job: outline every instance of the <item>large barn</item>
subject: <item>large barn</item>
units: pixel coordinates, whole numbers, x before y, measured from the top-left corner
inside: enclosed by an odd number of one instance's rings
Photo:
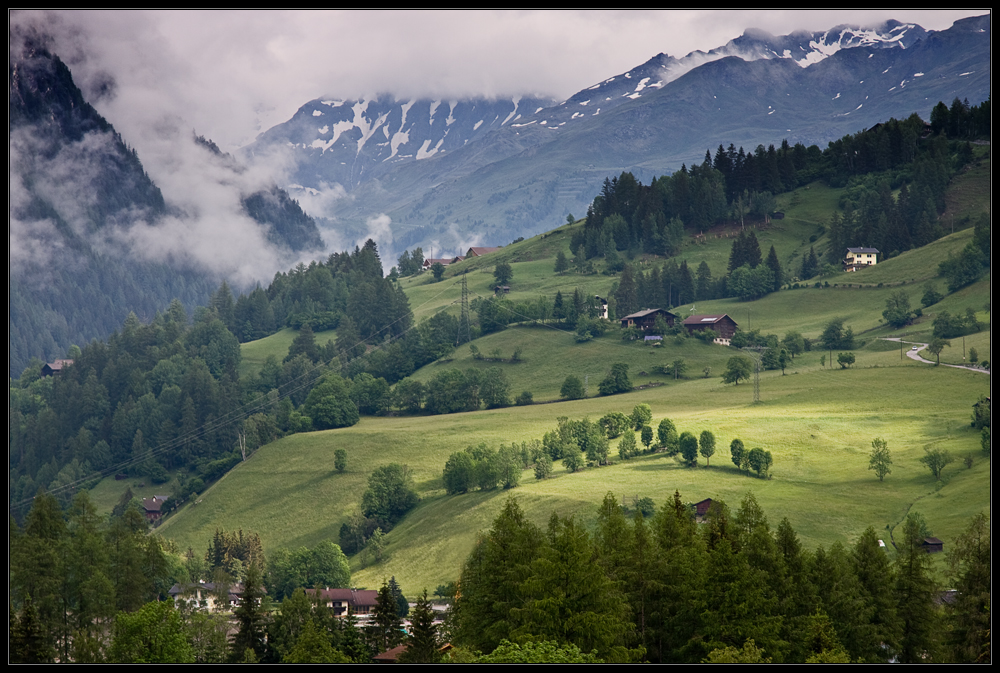
[[[677,319],[677,316],[664,309],[655,308],[657,309],[646,309],[626,316],[621,319],[622,328],[636,327],[643,331],[648,331],[652,329],[655,323],[657,316],[662,316],[667,325],[672,327]]]
[[[683,324],[690,334],[708,329],[714,330],[719,336],[713,341],[725,345],[729,345],[731,339],[735,333],[738,327],[737,323],[725,313],[720,315],[694,315],[690,316],[683,321]]]

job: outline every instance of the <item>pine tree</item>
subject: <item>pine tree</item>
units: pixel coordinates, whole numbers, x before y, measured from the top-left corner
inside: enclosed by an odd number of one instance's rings
[[[952,626],[950,633],[950,643],[955,661],[962,663],[989,662],[989,646],[991,587],[991,553],[989,519],[984,513],[978,513],[972,520],[967,528],[957,539],[949,559],[950,568],[957,594],[953,603],[949,605],[950,619]]]
[[[401,663],[440,663],[441,655],[438,650],[437,635],[437,628],[434,623],[434,614],[425,589],[421,598],[417,600],[411,619],[411,629],[405,652],[397,659]]]
[[[387,582],[383,582],[383,586],[379,589],[370,624],[371,634],[377,648],[381,652],[387,651],[400,643],[402,639],[402,623],[398,614],[398,605],[390,587]]]
[[[259,660],[264,656],[266,649],[265,637],[267,622],[263,601],[266,596],[263,589],[261,571],[258,563],[251,561],[248,565],[242,591],[240,594],[238,606],[233,614],[238,630],[232,637],[230,661],[234,663],[245,661],[251,652]]]
[[[893,588],[895,581],[894,573],[885,551],[881,548],[875,529],[869,526],[855,545],[852,556],[854,571],[860,583],[864,609],[871,615],[868,626],[858,638],[858,643],[853,654],[860,653],[861,660],[870,662],[887,661],[893,656],[900,640],[901,630]]]
[[[772,291],[778,291],[783,283],[784,277],[780,263],[777,254],[773,245],[772,245],[765,263],[771,270],[774,277],[773,282]]]
[[[460,581],[461,592],[455,604],[456,619],[455,640],[474,649],[491,652],[505,639],[509,639],[514,628],[510,614],[512,608],[522,606],[523,598],[517,589],[526,575],[532,561],[537,557],[542,541],[541,531],[529,521],[514,499],[509,498],[487,534],[479,539],[464,565]],[[573,455],[579,456],[579,451],[574,451]]]
[[[934,659],[939,623],[938,613],[934,601],[936,591],[930,572],[930,560],[922,546],[923,538],[920,522],[912,514],[907,516],[903,526],[903,537],[897,560],[897,576],[896,587],[897,609],[902,625],[899,652],[900,663],[919,663]]]
[[[10,629],[9,634],[10,638],[9,663],[16,664],[49,663],[54,661],[54,654],[50,640],[42,626],[30,596],[25,597],[20,616],[16,615],[11,604],[9,621]]]

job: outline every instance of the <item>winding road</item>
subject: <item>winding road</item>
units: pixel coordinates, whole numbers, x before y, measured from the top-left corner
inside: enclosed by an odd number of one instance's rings
[[[937,362],[925,359],[918,353],[930,344],[918,342],[910,342],[904,341],[901,343],[919,346],[915,349],[910,349],[906,351],[906,356],[913,360],[928,364],[935,365]],[[977,373],[990,374],[990,370],[965,365],[943,364],[942,366],[957,368]],[[897,342],[903,341],[898,337],[884,337],[883,340]]]

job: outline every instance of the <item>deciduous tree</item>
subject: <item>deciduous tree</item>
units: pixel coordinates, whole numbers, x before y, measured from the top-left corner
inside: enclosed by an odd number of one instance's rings
[[[869,469],[876,471],[879,481],[883,481],[885,476],[891,473],[891,467],[892,462],[890,453],[886,441],[882,438],[875,438],[872,442],[872,451],[870,455]]]
[[[723,374],[723,382],[738,384],[740,380],[749,380],[752,373],[752,363],[747,357],[738,355],[730,358],[727,364],[726,370]]]
[[[706,430],[701,433],[699,441],[699,449],[700,453],[706,460],[706,465],[710,465],[710,457],[715,454],[716,442],[714,434],[710,431]]]
[[[925,447],[925,455],[920,460],[921,463],[925,464],[937,480],[941,480],[941,474],[946,466],[954,461],[954,458],[950,452],[945,449]]]
[[[584,390],[583,385],[579,378],[573,375],[567,376],[562,385],[560,392],[560,396],[570,400],[579,399],[583,398],[584,394]]]

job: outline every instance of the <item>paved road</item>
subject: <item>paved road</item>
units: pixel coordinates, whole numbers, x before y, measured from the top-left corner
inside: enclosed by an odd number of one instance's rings
[[[915,350],[912,348],[906,351],[906,355],[911,359],[924,363],[934,365],[937,361],[928,360],[922,357],[919,353],[930,344],[918,342],[905,341],[902,343],[918,346]],[[944,364],[942,366],[957,368],[978,373],[990,374],[990,370],[962,365]],[[893,338],[883,338],[884,340],[896,342],[900,342],[902,338]]]

